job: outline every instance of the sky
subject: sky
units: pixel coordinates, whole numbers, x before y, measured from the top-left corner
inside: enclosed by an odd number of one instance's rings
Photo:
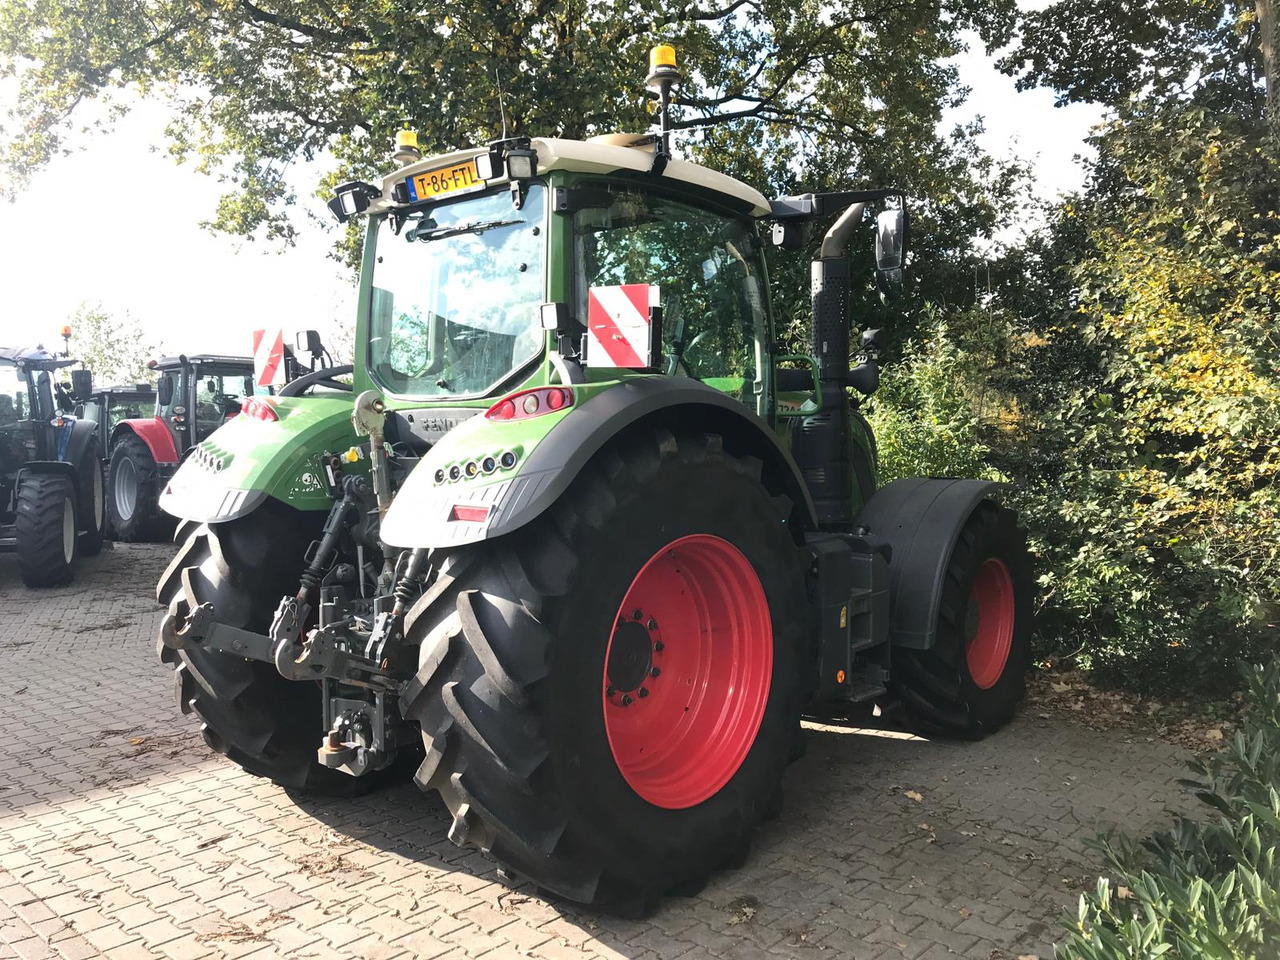
[[[5,309],[0,315],[0,346],[58,344],[60,327],[81,303],[98,304],[114,315],[129,315],[167,351],[249,353],[251,330],[281,326],[287,334],[312,326],[325,334],[354,322],[355,293],[350,272],[327,256],[335,236],[330,227],[298,213],[298,244],[286,249],[210,233],[198,225],[212,216],[223,185],[187,166],[176,165],[162,149],[168,116],[164,103],[139,101],[108,133],[94,136],[70,156],[56,159],[34,177],[27,190],[13,204],[0,203],[0,283],[5,291]],[[981,115],[986,125],[983,146],[996,157],[1015,155],[1033,163],[1038,193],[1047,199],[1079,187],[1083,175],[1075,156],[1088,152],[1083,138],[1101,118],[1100,108],[1084,105],[1056,108],[1050,90],[1019,92],[977,45],[955,60],[962,82],[973,91],[965,105],[942,118],[945,128]],[[325,170],[321,163],[294,168],[294,182],[300,185],[300,207],[329,218],[304,185],[316,182]],[[0,110],[8,108],[0,88]]]

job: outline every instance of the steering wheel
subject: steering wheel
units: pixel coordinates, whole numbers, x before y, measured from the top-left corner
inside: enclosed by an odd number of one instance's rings
[[[333,378],[352,373],[354,369],[353,364],[326,368],[312,372],[286,384],[279,392],[278,397],[298,396],[315,386],[321,386],[345,392],[353,392],[353,385]]]
[[[682,371],[687,376],[692,377],[685,362],[685,357],[690,351],[709,338],[713,331],[705,330],[695,335],[693,339],[684,344],[678,353],[673,350],[668,352],[669,359],[668,368],[668,376],[674,375],[678,371]]]

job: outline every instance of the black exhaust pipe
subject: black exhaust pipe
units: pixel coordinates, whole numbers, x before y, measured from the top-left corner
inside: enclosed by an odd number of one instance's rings
[[[849,298],[850,286],[850,266],[846,253],[847,241],[863,220],[865,203],[856,203],[848,207],[823,238],[818,260],[811,262],[812,354],[817,360],[821,403],[820,411],[802,420],[793,444],[793,453],[813,499],[820,527],[837,532],[851,529],[853,519],[850,492],[855,481],[852,459],[850,425],[851,410],[846,391],[849,377],[850,339]]]

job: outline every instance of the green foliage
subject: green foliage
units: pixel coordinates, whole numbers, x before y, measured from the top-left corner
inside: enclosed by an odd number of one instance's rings
[[[126,314],[123,318],[114,317],[99,305],[81,304],[68,321],[72,329],[70,348],[73,357],[81,361],[92,371],[95,384],[103,386],[155,381],[154,372],[147,367],[147,362],[156,357],[157,345],[146,336],[138,324]]]
[[[73,144],[75,111],[82,102],[129,88],[171,99],[180,114],[170,127],[171,153],[224,180],[229,190],[210,225],[236,234],[291,239],[289,164],[329,153],[338,165],[320,191],[351,177],[371,178],[389,168],[392,134],[405,122],[420,132],[423,149],[432,154],[491,139],[503,128],[498,92],[501,85],[510,133],[581,138],[598,133],[645,130],[650,120],[643,82],[650,45],[673,42],[686,76],[674,117],[681,150],[762,187],[787,188],[813,170],[838,183],[893,179],[956,222],[946,234],[967,244],[981,224],[958,221],[996,217],[968,170],[973,137],[940,138],[934,130],[942,111],[961,97],[954,68],[942,62],[963,49],[965,30],[976,30],[990,44],[1007,41],[1013,22],[1014,0],[947,0],[934,4],[886,4],[865,0],[826,3],[786,0],[646,0],[422,4],[393,0],[290,0],[127,0],[107,4],[60,0],[0,0],[0,74],[17,77],[18,104],[0,133],[0,162],[18,190],[31,172]]]
[[[1280,339],[1274,319],[1280,309],[1280,224],[1273,191],[1280,168],[1261,144],[1261,126],[1209,114],[1196,104],[1176,103],[1128,107],[1098,139],[1101,155],[1092,190],[1062,207],[1050,250],[1066,260],[1058,267],[1076,287],[1077,309],[1038,316],[1019,394],[1026,411],[1026,441],[1010,471],[1018,479],[1036,547],[1044,557],[1042,631],[1131,683],[1208,683],[1226,678],[1234,658],[1269,647],[1280,619],[1280,446]]]
[[[1055,949],[1057,960],[1154,960],[1159,957],[1203,960],[1269,960],[1280,935],[1280,716],[1280,659],[1267,668],[1246,668],[1250,712],[1248,720],[1222,753],[1191,765],[1198,779],[1186,783],[1217,814],[1211,821],[1179,820],[1173,829],[1139,843],[1125,835],[1105,838],[1097,844],[1119,883],[1100,878],[1095,891],[1081,896],[1076,919],[1065,941]]]
[[[939,476],[999,479],[999,475],[985,460],[989,450],[983,439],[988,426],[984,378],[977,363],[978,351],[963,349],[956,334],[942,320],[940,311],[931,309],[924,339],[907,341],[899,357],[883,369],[881,383],[867,414],[877,440],[880,479],[882,483],[909,476]],[[957,322],[972,321],[978,310],[957,316]]]

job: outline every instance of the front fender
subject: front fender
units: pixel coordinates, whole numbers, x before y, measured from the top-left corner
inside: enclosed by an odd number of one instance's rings
[[[661,377],[638,377],[617,383],[574,386],[575,405],[555,414],[504,423],[476,417],[450,432],[423,458],[398,493],[381,526],[381,536],[390,545],[403,548],[455,546],[494,538],[514,531],[536,518],[562,495],[586,463],[615,436],[643,419],[663,418],[670,426],[715,429],[730,435],[736,446],[750,449],[767,462],[795,502],[805,523],[813,525],[813,505],[790,455],[766,424],[738,401],[696,380]],[[449,478],[452,469],[504,451],[516,452],[519,462],[509,471],[498,470],[488,476]],[[464,519],[484,510],[484,520]]]
[[[987,481],[928,478],[911,478],[894,481],[877,491],[858,514],[857,523],[868,528],[872,536],[890,543],[890,635],[893,646],[922,650],[932,648],[935,642],[937,617],[947,565],[962,528],[980,502],[990,497],[1000,485]]]
[[[180,458],[172,436],[166,424],[157,417],[147,419],[129,419],[121,421],[113,428],[110,441],[112,447],[122,435],[128,432],[136,434],[147,446],[155,463],[177,463]]]
[[[188,457],[167,484],[158,503],[164,511],[181,519],[203,522],[222,522],[248,515],[270,496],[300,510],[328,510],[332,504],[319,458],[325,451],[344,451],[358,441],[350,422],[352,405],[349,397],[307,396],[269,399],[278,419],[271,421],[239,414],[218,429],[197,447],[201,454]]]

